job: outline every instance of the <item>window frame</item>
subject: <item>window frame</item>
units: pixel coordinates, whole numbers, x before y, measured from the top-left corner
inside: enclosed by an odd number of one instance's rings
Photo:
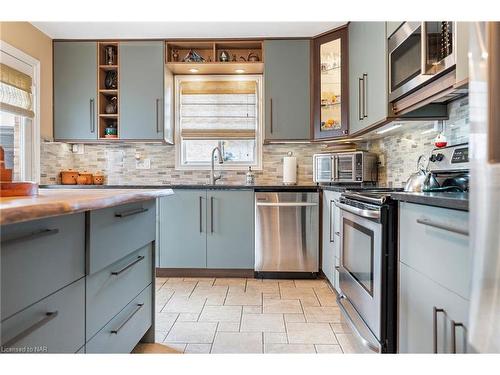
[[[255,141],[255,163],[232,164],[232,163],[217,164],[217,170],[240,171],[247,170],[250,165],[256,171],[262,170],[263,166],[262,160],[263,146],[264,116],[263,105],[264,96],[263,87],[263,75],[259,74],[250,74],[246,75],[176,75],[174,80],[175,132],[174,138],[175,140],[175,170],[211,170],[210,163],[182,164],[182,142],[180,120],[180,86],[181,82],[190,81],[211,81],[215,80],[226,81],[238,81],[255,80],[257,84],[257,115],[258,119],[257,123]]]
[[[9,56],[8,61],[3,62],[13,68],[28,74],[32,77],[32,97],[34,116],[32,119],[25,119],[24,121],[31,121],[32,130],[30,142],[31,146],[29,151],[30,157],[30,161],[25,160],[27,155],[23,155],[24,159],[20,166],[20,176],[21,180],[30,181],[40,183],[40,91],[40,86],[41,68],[40,61],[13,46],[6,42],[0,40],[0,51]],[[25,139],[21,139],[23,146],[26,146]],[[27,126],[23,124],[23,127]],[[24,129],[21,131],[24,133]]]

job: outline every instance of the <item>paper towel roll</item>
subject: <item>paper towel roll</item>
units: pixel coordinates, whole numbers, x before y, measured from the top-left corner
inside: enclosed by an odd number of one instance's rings
[[[287,156],[283,158],[283,184],[286,185],[295,185],[297,182],[297,164],[296,157],[292,156]]]

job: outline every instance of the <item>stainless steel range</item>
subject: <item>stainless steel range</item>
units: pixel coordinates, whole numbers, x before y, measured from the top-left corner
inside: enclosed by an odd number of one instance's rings
[[[392,353],[396,352],[397,270],[397,203],[390,199],[390,191],[372,190],[364,191],[348,191],[342,194],[336,205],[341,209],[341,220],[340,225],[342,242],[341,243],[339,272],[341,293],[338,298],[338,303],[344,317],[358,337],[355,342],[359,350],[363,348],[367,351]]]

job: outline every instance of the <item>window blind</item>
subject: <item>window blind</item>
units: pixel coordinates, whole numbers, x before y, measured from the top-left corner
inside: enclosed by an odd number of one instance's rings
[[[32,78],[28,75],[10,67],[10,66],[0,63],[0,110],[10,113],[30,118],[34,118],[34,113],[32,107]]]

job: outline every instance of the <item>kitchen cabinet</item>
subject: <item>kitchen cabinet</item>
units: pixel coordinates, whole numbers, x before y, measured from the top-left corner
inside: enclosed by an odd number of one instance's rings
[[[160,41],[131,41],[119,43],[120,79],[120,122],[119,135],[120,139],[149,140],[162,140],[164,135],[164,62],[164,43]]]
[[[264,70],[265,90],[265,141],[290,140],[309,140],[311,123],[310,110],[310,40],[266,40],[264,44],[265,65]]]
[[[335,205],[335,201],[339,199],[341,193],[339,192],[323,190],[322,209],[322,270],[326,277],[334,288],[337,288],[336,275],[338,272],[336,269],[336,260],[339,256],[338,251],[340,248],[340,236],[337,234],[340,232],[339,223],[339,213],[338,209]]]
[[[206,232],[207,230],[206,211],[207,191],[204,189],[196,189],[190,190],[175,189],[174,195],[163,197],[158,199],[159,205],[159,226],[158,230],[159,250],[159,262],[158,266],[162,268],[206,268]]]
[[[209,217],[209,227],[207,231],[207,268],[253,269],[255,263],[254,240],[254,195],[253,190],[208,190],[207,206],[207,210]]]
[[[97,140],[97,111],[96,107],[97,87],[97,42],[63,42],[54,42],[53,46],[54,96],[54,139],[59,140]]]
[[[469,303],[471,264],[471,255],[468,243],[468,212],[459,211],[404,202],[400,202],[399,237],[399,251],[400,255],[399,270],[399,352],[406,353],[431,353],[436,350],[440,353],[467,352],[465,336]]]
[[[180,268],[245,269],[254,269],[254,195],[253,190],[236,190],[176,189],[173,196],[160,198],[159,211],[159,268]]]
[[[349,28],[349,134],[356,134],[379,122],[384,121],[388,114],[387,55],[386,22],[350,22]]]
[[[348,75],[349,55],[347,27],[343,28],[317,38],[313,42],[313,64],[312,68],[313,74],[313,119],[314,139],[325,139],[348,135],[349,131],[349,118],[348,114],[349,108],[349,88]]]
[[[399,353],[431,353],[435,352],[442,353],[463,353],[467,352],[465,332],[467,328],[469,301],[443,287],[407,265],[400,263],[399,272],[400,285],[399,290]],[[434,320],[436,324],[434,329]]]

